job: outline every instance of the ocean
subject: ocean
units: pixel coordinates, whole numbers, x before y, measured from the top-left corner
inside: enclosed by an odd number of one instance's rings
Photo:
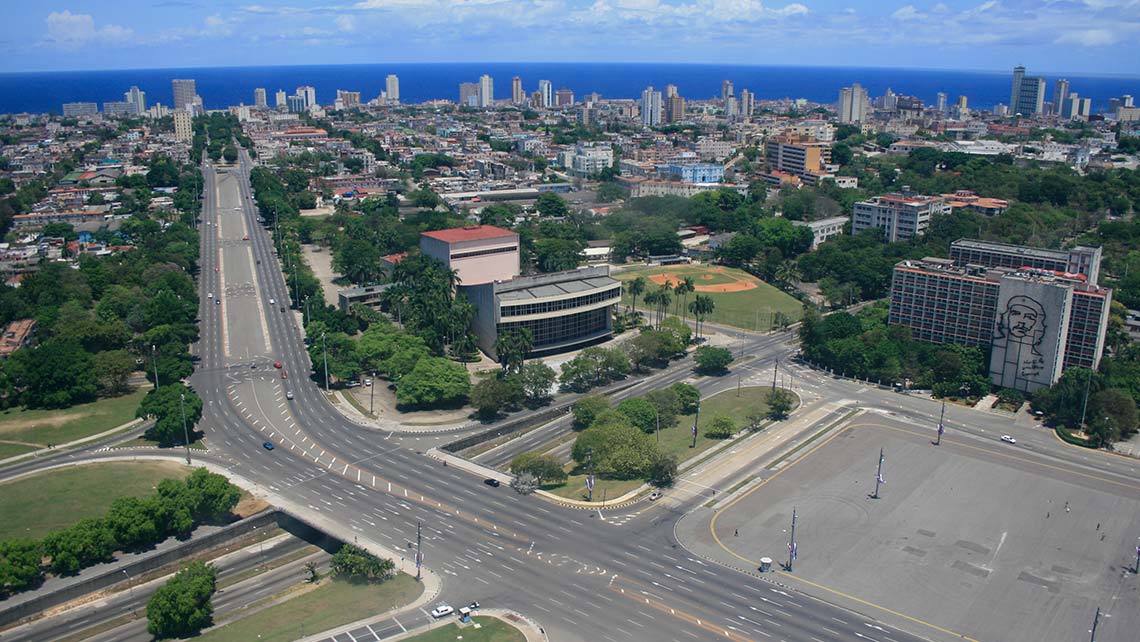
[[[840,88],[858,82],[875,98],[890,88],[897,94],[914,95],[933,105],[938,92],[946,92],[951,105],[959,95],[968,95],[970,107],[987,109],[998,103],[1009,103],[1011,72],[992,72],[836,67],[753,66],[700,64],[569,63],[428,63],[420,64],[387,64],[251,67],[8,73],[0,74],[0,113],[60,112],[63,102],[93,102],[118,101],[133,84],[146,92],[148,106],[157,102],[172,104],[171,78],[193,78],[207,108],[220,108],[241,103],[252,104],[254,87],[265,87],[271,107],[278,88],[291,94],[299,86],[314,85],[319,103],[332,103],[337,89],[360,91],[364,101],[376,98],[384,87],[386,74],[398,74],[403,103],[418,103],[433,99],[458,100],[458,84],[477,81],[482,73],[493,76],[496,99],[510,98],[511,78],[519,75],[528,94],[536,90],[539,78],[551,80],[555,89],[570,88],[577,98],[594,91],[606,98],[637,98],[648,84],[660,90],[671,83],[689,100],[719,97],[722,80],[732,80],[737,94],[746,87],[760,99],[802,98],[821,103],[836,103]],[[1067,75],[1072,91],[1093,99],[1093,112],[1106,111],[1109,99],[1125,94],[1140,96],[1140,79]],[[1055,75],[1047,75],[1046,101],[1051,100]]]

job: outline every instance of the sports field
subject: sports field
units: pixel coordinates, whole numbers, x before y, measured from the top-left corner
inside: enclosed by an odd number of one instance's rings
[[[640,276],[648,279],[647,290],[669,283],[675,285],[686,277],[692,277],[697,293],[688,295],[689,303],[699,294],[710,296],[715,304],[714,312],[705,320],[749,330],[767,330],[777,324],[777,313],[782,314],[788,322],[798,321],[802,314],[801,303],[777,288],[739,269],[710,265],[672,265],[629,269],[614,275],[625,284]],[[674,294],[669,310],[670,314],[678,313],[677,298]],[[648,311],[643,302],[644,292],[638,299],[638,309],[644,313]],[[623,305],[628,306],[633,300],[626,290],[623,294]],[[692,316],[686,312],[685,317]]]

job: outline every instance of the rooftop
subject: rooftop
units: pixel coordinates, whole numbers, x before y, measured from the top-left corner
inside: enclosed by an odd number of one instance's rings
[[[518,235],[514,232],[491,225],[478,225],[425,232],[422,235],[447,243],[454,243],[507,237],[517,239]]]

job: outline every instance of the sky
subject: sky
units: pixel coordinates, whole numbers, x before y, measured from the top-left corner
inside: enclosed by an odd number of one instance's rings
[[[0,72],[403,62],[659,62],[1005,70],[1022,63],[1033,73],[1056,72],[1140,76],[1140,0],[883,0],[868,2],[849,0],[171,0],[2,0],[4,18],[0,23]]]

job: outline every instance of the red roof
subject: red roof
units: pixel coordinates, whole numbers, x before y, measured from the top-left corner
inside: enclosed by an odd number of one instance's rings
[[[465,227],[425,232],[422,235],[447,243],[481,240],[504,237],[517,238],[517,233],[491,225],[478,225]]]

